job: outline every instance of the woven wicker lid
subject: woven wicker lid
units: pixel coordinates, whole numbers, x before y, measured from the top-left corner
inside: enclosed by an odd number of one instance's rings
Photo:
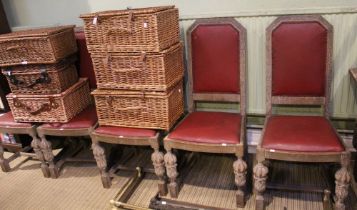
[[[70,25],[66,26],[62,26],[50,27],[33,29],[23,30],[13,32],[0,35],[0,40],[5,40],[18,38],[35,37],[43,37],[58,33],[59,33],[66,30],[73,30],[75,26],[73,25]]]
[[[180,86],[180,90],[180,91],[184,91],[181,89],[182,87],[182,81],[181,79],[177,81],[177,83],[165,91],[159,91],[161,92],[155,91],[145,91],[125,90],[119,90],[99,89],[93,90],[91,94],[95,96],[112,96],[131,97],[139,97],[143,98],[148,97],[155,97],[166,98],[171,95],[178,86]]]
[[[85,14],[80,15],[80,18],[92,18],[96,16],[113,16],[128,15],[129,13],[136,14],[136,15],[141,14],[156,13],[165,10],[172,9],[175,7],[173,6],[161,6],[159,7],[138,8],[134,9],[118,10],[113,10],[98,12],[93,13]]]
[[[68,95],[81,87],[87,84],[88,84],[88,78],[80,78],[77,83],[76,83],[66,90],[58,94],[35,94],[37,95],[31,94],[17,94],[11,93],[6,96],[6,98],[15,98],[13,97],[20,98],[49,98],[49,97],[53,98],[60,97],[64,97],[67,95]]]

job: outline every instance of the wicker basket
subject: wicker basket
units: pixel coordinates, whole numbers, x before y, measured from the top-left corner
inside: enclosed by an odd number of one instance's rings
[[[183,96],[182,81],[167,92],[150,92],[110,90],[96,90],[91,93],[94,95],[99,123],[101,125],[130,127],[169,130],[183,113]]]
[[[59,26],[61,27],[56,27],[19,31],[1,35],[0,36],[0,66],[8,66],[24,64],[42,64],[55,63],[68,56],[75,53],[77,51],[77,47],[74,35],[73,26]]]
[[[17,95],[12,93],[7,96],[8,101],[14,117],[15,121],[20,122],[51,122],[66,123],[88,106],[91,102],[91,98],[88,81],[87,79],[82,78],[74,85],[65,91],[60,94],[46,95]]]
[[[151,91],[165,91],[180,80],[183,78],[183,62],[182,45],[178,44],[159,53],[112,53],[107,55],[99,54],[93,54],[91,55],[94,66],[98,89],[104,89],[142,90]]]
[[[78,77],[76,68],[74,64],[75,59],[71,58],[73,59],[68,60],[64,60],[60,62],[55,64],[39,65],[26,65],[14,66],[9,68],[5,68],[1,71],[6,77],[10,86],[12,93],[19,94],[56,94],[60,93],[68,88],[74,84],[78,81]]]
[[[89,53],[101,52],[139,52],[143,51],[148,52],[158,52],[167,48],[179,42],[179,25],[178,10],[173,7],[175,6],[167,6],[165,7],[154,7],[150,8],[110,11],[81,15],[81,17],[84,21],[85,32]]]

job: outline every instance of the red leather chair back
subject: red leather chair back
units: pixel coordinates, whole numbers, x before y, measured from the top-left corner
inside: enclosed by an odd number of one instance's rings
[[[327,53],[329,32],[327,28],[318,21],[298,21],[294,22],[282,22],[273,30],[271,35],[272,75],[272,96],[325,96],[326,92],[326,77],[328,57]]]
[[[97,88],[96,84],[96,80],[92,62],[89,52],[88,53],[84,32],[82,31],[75,33],[76,38],[79,51],[79,60],[77,64],[77,66],[78,72],[80,77],[85,77],[89,79],[90,88],[93,89]]]
[[[240,32],[230,24],[199,24],[191,31],[191,49],[193,90],[194,93],[239,93],[240,91]]]

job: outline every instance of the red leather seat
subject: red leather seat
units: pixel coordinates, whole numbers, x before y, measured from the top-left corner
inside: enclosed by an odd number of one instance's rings
[[[27,123],[15,122],[11,111],[0,115],[0,127],[22,127],[32,127],[31,123]]]
[[[240,142],[241,117],[240,114],[233,113],[215,112],[193,112],[181,122],[177,128],[168,135],[169,139],[200,143],[216,144],[220,144],[224,143],[229,144],[236,144]]]
[[[341,143],[335,131],[326,118],[317,116],[273,116],[269,118],[263,138],[262,143],[262,147],[266,149],[271,149],[287,151],[306,152],[340,152],[344,150],[344,147]]]
[[[96,110],[94,106],[89,106],[84,110],[67,123],[48,123],[41,126],[42,128],[57,129],[75,129],[88,128],[92,126],[96,123],[98,119],[97,118]]]
[[[157,132],[154,130],[149,129],[131,128],[122,127],[106,126],[99,126],[95,131],[96,134],[100,134],[116,136],[121,137],[153,137],[155,136]]]

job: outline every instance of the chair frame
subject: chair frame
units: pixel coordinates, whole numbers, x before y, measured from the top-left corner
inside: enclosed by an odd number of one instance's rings
[[[62,165],[66,162],[90,162],[95,161],[92,159],[88,159],[72,158],[72,156],[77,153],[79,148],[74,148],[76,149],[71,148],[67,149],[65,148],[55,157],[52,151],[52,143],[46,139],[46,135],[58,136],[63,137],[79,137],[90,136],[93,131],[98,125],[98,123],[93,124],[95,125],[85,128],[62,129],[60,128],[48,128],[40,126],[37,129],[38,136],[40,137],[41,141],[40,147],[44,156],[44,158],[47,163],[45,166],[47,171],[49,170],[52,178],[58,178],[60,169]],[[64,153],[70,154],[65,156],[55,163],[54,159]]]
[[[50,176],[49,170],[46,167],[46,165],[43,154],[41,151],[40,146],[41,141],[40,140],[37,136],[37,134],[36,129],[37,125],[32,125],[28,127],[4,126],[0,126],[0,133],[21,134],[26,134],[32,137],[31,146],[25,147],[21,151],[17,152],[8,158],[6,160],[3,156],[4,153],[3,146],[0,142],[0,163],[1,169],[5,172],[9,172],[11,169],[9,163],[18,157],[22,156],[26,156],[40,160],[41,164],[41,169],[45,178]],[[32,148],[34,150],[35,154],[29,153],[27,152]]]
[[[195,101],[233,102],[240,102],[241,125],[240,138],[240,144],[225,144],[221,145],[213,144],[188,142],[177,139],[172,139],[166,136],[164,140],[164,145],[166,152],[165,157],[165,163],[167,174],[170,180],[168,187],[171,197],[176,198],[178,197],[178,186],[176,180],[178,175],[177,168],[177,159],[175,154],[173,154],[172,149],[176,149],[194,152],[219,153],[228,154],[234,154],[237,158],[233,165],[235,176],[235,182],[238,188],[236,198],[237,196],[237,206],[242,207],[244,206],[244,189],[246,181],[246,173],[247,166],[243,158],[245,150],[246,126],[246,113],[245,109],[246,103],[246,83],[245,79],[246,69],[246,45],[247,37],[245,28],[233,18],[212,18],[208,19],[199,19],[195,21],[188,30],[187,33],[188,59],[188,90],[189,94],[188,101],[188,109],[191,114],[195,109]],[[198,26],[205,25],[211,25],[213,24],[228,24],[234,27],[239,32],[240,40],[240,47],[239,51],[240,59],[240,73],[239,77],[240,85],[240,94],[201,93],[193,93],[192,56],[191,52],[192,48],[191,41],[191,34]],[[186,119],[184,118],[176,127]]]
[[[153,163],[154,169],[155,174],[158,176],[159,180],[158,184],[158,188],[160,195],[166,195],[167,192],[164,162],[164,154],[160,150],[160,135],[158,131],[155,136],[151,137],[137,137],[117,136],[105,134],[97,133],[95,130],[91,135],[92,141],[92,145],[93,153],[100,171],[102,183],[104,188],[110,188],[111,184],[111,178],[115,176],[115,172],[122,166],[116,164],[108,170],[107,166],[107,162],[104,147],[100,146],[100,142],[119,145],[145,146],[150,146],[154,151],[151,157]]]
[[[266,51],[267,49],[266,58],[266,82],[266,104],[267,116],[261,138],[257,147],[256,158],[257,163],[253,168],[254,187],[256,194],[256,209],[260,210],[264,209],[264,199],[263,194],[266,188],[266,182],[268,175],[268,167],[264,163],[267,159],[274,160],[278,160],[296,162],[332,163],[341,163],[342,168],[335,173],[336,183],[336,188],[335,209],[344,209],[345,207],[343,203],[348,194],[348,185],[350,178],[348,170],[350,159],[350,154],[347,150],[340,152],[302,152],[286,151],[266,149],[262,147],[263,138],[268,121],[272,114],[272,106],[276,104],[279,105],[319,105],[324,107],[324,117],[328,120],[330,115],[329,108],[330,86],[332,77],[331,73],[332,63],[332,55],[333,29],[332,25],[325,20],[322,16],[316,15],[295,15],[291,16],[282,16],[277,18],[266,30]],[[301,21],[310,22],[317,22],[323,26],[328,31],[327,44],[326,75],[326,80],[325,95],[322,97],[303,97],[281,96],[272,96],[272,33],[281,23],[297,22]],[[339,135],[338,137],[345,148],[347,148]],[[331,127],[334,128],[330,122]],[[334,129],[336,133],[338,132]]]

